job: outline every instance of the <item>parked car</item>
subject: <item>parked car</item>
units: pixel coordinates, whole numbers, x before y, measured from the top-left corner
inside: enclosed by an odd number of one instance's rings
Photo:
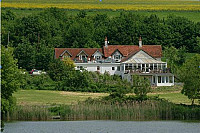
[[[29,72],[29,74],[36,75],[46,74],[46,72],[39,70],[31,69],[33,70]]]

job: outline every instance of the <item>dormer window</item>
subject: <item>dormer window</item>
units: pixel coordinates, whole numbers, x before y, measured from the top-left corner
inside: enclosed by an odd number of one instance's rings
[[[101,56],[94,56],[95,60],[100,60],[101,58]]]
[[[121,58],[121,56],[119,55],[114,55],[114,59],[116,60],[120,60]]]
[[[78,59],[84,61],[82,62],[87,62],[87,58],[88,56],[82,49],[78,55],[76,55],[80,58]]]
[[[63,59],[67,58],[71,58],[70,57],[69,55],[63,55]]]
[[[62,59],[69,58],[73,56],[66,50],[64,51],[63,52],[60,56]]]
[[[122,56],[121,52],[117,49],[117,51],[116,49],[114,53],[113,51],[112,58],[113,59],[118,62],[121,60]]]
[[[79,55],[79,59],[82,60],[84,60],[88,58],[84,55]]]
[[[91,56],[93,56],[95,60],[101,60],[101,59],[103,55],[99,50],[96,50],[94,54]]]

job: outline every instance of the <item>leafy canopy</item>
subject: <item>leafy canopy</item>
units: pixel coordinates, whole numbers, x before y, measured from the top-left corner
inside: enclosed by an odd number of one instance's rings
[[[188,98],[192,100],[192,104],[194,104],[194,99],[200,99],[200,55],[198,54],[197,53],[194,57],[187,59],[183,66],[181,75],[182,79],[182,80],[184,83],[183,89],[182,92],[184,94],[187,96],[188,96]]]
[[[133,86],[134,92],[138,98],[145,99],[147,96],[147,92],[148,94],[151,90],[151,86],[149,81],[148,78],[143,77],[138,75],[134,75],[132,76],[133,82]]]

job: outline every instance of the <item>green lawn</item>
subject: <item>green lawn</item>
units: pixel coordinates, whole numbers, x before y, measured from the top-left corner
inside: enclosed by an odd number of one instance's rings
[[[83,101],[89,97],[94,98],[103,97],[101,96],[106,96],[109,94],[103,93],[97,93],[79,92],[75,92],[57,91],[39,90],[20,90],[14,93],[14,97],[16,97],[18,106],[19,105],[44,105],[61,104],[65,104],[69,105],[71,104],[75,104],[79,101]],[[160,98],[163,98],[168,100],[174,103],[181,104],[179,103],[186,104],[191,104],[191,100],[190,100],[185,96],[178,91],[177,90],[175,91],[157,92],[150,93],[149,95],[151,96],[155,96],[159,95]],[[195,101],[196,105],[198,102],[199,101]]]
[[[40,90],[20,90],[14,93],[14,97],[16,97],[18,106],[19,105],[42,105],[59,104],[67,104],[67,105],[71,104],[75,104],[79,101],[83,101],[89,97],[96,98],[101,96],[105,96],[109,94],[101,93],[88,93],[80,92],[82,93],[76,92],[72,92],[58,91]]]
[[[192,101],[189,99],[188,98],[188,97],[184,95],[179,92],[169,92],[167,93],[149,94],[149,96],[159,96],[159,98],[163,98],[166,99],[171,102],[179,104],[181,103],[182,104],[191,104]],[[199,101],[195,100],[195,104],[198,104],[198,102]]]

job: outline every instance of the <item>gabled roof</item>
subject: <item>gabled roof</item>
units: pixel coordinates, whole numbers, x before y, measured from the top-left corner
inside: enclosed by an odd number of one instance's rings
[[[83,50],[81,50],[79,54],[76,55],[78,56],[82,53],[83,53],[88,56],[88,54]]]
[[[94,54],[98,52],[102,55],[103,55],[102,52],[101,53],[98,49],[94,52],[95,53],[91,55],[94,56]]]
[[[143,50],[142,49],[138,51],[135,51],[131,53],[126,57],[121,60],[121,62],[127,61],[129,59],[139,52],[142,51],[149,55],[149,56],[153,58],[153,57]]]
[[[121,56],[125,57],[125,58],[131,54],[131,55],[138,52],[138,51],[142,50],[154,58],[161,58],[162,54],[162,50],[161,45],[144,45],[140,48],[136,45],[108,45],[107,47],[99,48],[55,48],[55,57],[57,58],[66,51],[72,55],[71,58],[72,60],[83,51],[84,53],[88,55],[89,58],[93,58],[91,57],[98,51],[103,54],[106,58],[112,55],[114,52],[118,51],[123,55]]]
[[[77,54],[78,55],[83,49],[84,51],[88,56],[90,58],[93,54],[94,53],[98,50],[102,53],[102,49],[100,48],[55,48],[55,58],[59,58],[60,55],[66,50],[72,55],[71,59],[74,60],[72,59],[76,58]]]
[[[165,63],[161,61],[159,61],[157,60],[153,58],[153,57],[143,50],[139,50],[139,51],[131,53],[132,54],[128,54],[130,55],[126,57],[121,60],[122,63]],[[141,51],[143,56],[144,54],[144,57],[140,55],[138,56],[140,57],[134,57],[138,54],[141,53]]]
[[[71,53],[66,50],[59,56],[63,56],[66,52],[71,56],[72,56]]]
[[[117,48],[111,55],[111,56],[118,51],[121,55],[123,55]]]
[[[104,56],[107,57],[111,56],[113,52],[117,49],[122,53],[122,55],[126,57],[127,56],[132,53],[137,52],[140,50],[142,50],[149,54],[151,56],[155,58],[161,58],[162,54],[162,50],[161,45],[143,45],[140,49],[139,46],[135,45],[108,45],[108,47],[103,46]]]

